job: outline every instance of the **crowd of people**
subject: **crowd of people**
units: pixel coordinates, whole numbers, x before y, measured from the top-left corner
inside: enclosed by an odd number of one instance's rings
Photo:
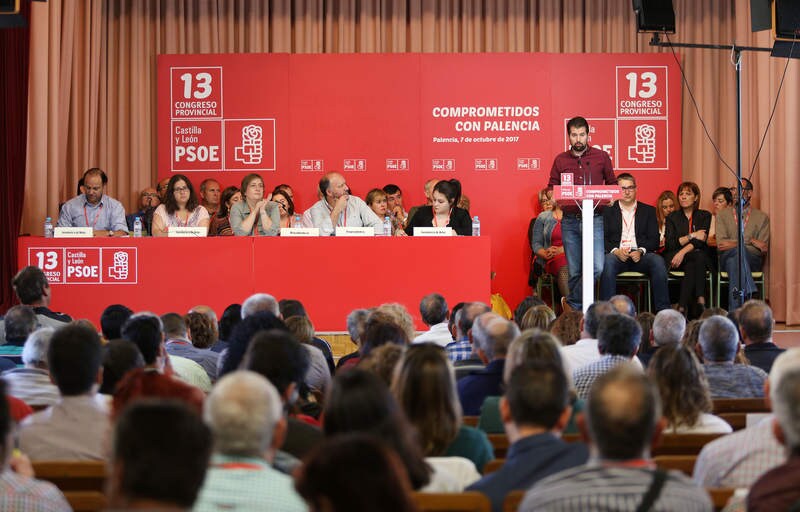
[[[69,510],[60,491],[33,475],[31,460],[98,460],[109,462],[108,498],[111,509],[174,508],[204,511],[227,510],[416,511],[412,492],[458,493],[468,489],[485,494],[498,512],[510,491],[527,491],[519,510],[637,510],[644,499],[652,510],[712,510],[705,486],[750,489],[743,503],[751,510],[781,510],[800,499],[796,483],[800,445],[800,349],[782,350],[772,342],[773,316],[768,304],[752,299],[735,311],[709,310],[692,323],[674,309],[637,313],[631,299],[621,294],[593,303],[584,315],[556,314],[537,297],[527,297],[508,319],[479,302],[450,305],[436,292],[421,298],[418,311],[428,330],[417,332],[410,314],[401,304],[385,304],[353,311],[342,321],[358,350],[335,361],[329,344],[317,336],[301,301],[257,293],[218,313],[200,304],[185,313],[134,312],[120,303],[108,306],[99,318],[100,332],[89,322],[49,310],[51,289],[43,272],[33,265],[19,271],[12,283],[21,305],[10,308],[2,321],[2,356],[11,366],[0,378],[0,437],[4,464],[0,479],[0,510]],[[655,467],[650,450],[661,434],[724,433],[700,452],[693,478]],[[712,399],[766,397],[776,415],[738,432],[712,412]],[[487,434],[506,433],[510,446],[501,468],[485,472],[495,453]],[[561,434],[579,434],[584,442],[567,442]],[[465,416],[476,417],[475,427],[465,422]]]

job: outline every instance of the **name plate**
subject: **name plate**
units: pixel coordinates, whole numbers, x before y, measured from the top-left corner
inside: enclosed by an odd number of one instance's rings
[[[415,236],[441,237],[444,236],[453,236],[453,232],[452,228],[448,227],[414,227],[413,231]]]
[[[336,236],[346,237],[349,236],[355,236],[370,237],[375,236],[375,227],[360,227],[340,226],[336,226]]]
[[[91,238],[94,236],[92,227],[54,227],[54,238]]]
[[[281,228],[280,232],[280,236],[285,237],[319,237],[319,228],[288,227],[289,228]]]
[[[172,226],[168,228],[168,237],[206,237],[207,235],[208,228],[199,226],[192,227],[186,226]]]

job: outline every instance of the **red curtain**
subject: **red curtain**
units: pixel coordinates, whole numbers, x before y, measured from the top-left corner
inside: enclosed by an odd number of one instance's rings
[[[30,28],[26,27],[0,30],[0,113],[0,188],[2,195],[0,202],[0,276],[0,311],[4,311],[11,306],[15,298],[11,286],[11,279],[15,273],[17,262],[17,237],[22,215],[25,180],[27,125],[28,72],[30,37]],[[21,4],[21,14],[30,22],[30,1],[24,0]]]

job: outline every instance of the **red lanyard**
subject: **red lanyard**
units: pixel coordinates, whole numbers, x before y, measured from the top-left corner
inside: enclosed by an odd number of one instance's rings
[[[236,462],[230,462],[226,463],[214,464],[213,467],[227,470],[228,469],[241,469],[255,471],[264,469],[262,465],[252,463]]]
[[[746,214],[743,219],[743,227],[746,227],[750,217],[751,209],[747,208]],[[734,208],[733,213],[734,219],[736,222],[738,217],[736,211]]]
[[[178,214],[177,210],[174,215],[175,220],[177,223],[178,227],[183,227],[188,226],[189,221],[191,216],[191,215],[187,210],[187,217],[185,222],[181,221],[178,215]]]
[[[630,223],[628,223],[625,219],[625,213],[622,209],[621,207],[620,207],[623,223],[623,230],[626,234],[629,233],[630,227]],[[638,206],[638,202],[634,207],[633,211],[630,218],[635,224],[635,220],[634,222],[636,211]]]
[[[692,225],[693,211],[688,218],[688,231],[687,235],[692,233]]]
[[[436,215],[434,208],[432,206],[433,221],[432,223],[434,227],[438,227]],[[452,209],[448,212],[448,216],[444,226],[448,226],[449,225],[450,217],[452,210]]]
[[[100,214],[104,204],[100,204],[99,209],[98,207],[97,212],[94,217],[94,221],[90,224],[88,218],[88,214],[87,212],[86,205],[84,205],[84,214],[87,227],[88,226],[94,228],[96,225],[99,219]]]

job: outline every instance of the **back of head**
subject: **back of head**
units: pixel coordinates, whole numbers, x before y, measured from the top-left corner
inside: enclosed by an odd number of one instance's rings
[[[365,309],[355,309],[348,314],[346,322],[347,330],[351,340],[352,341],[357,344],[361,343],[362,338],[365,330],[367,319],[369,315],[369,310]]]
[[[712,408],[709,386],[703,368],[692,349],[684,345],[676,343],[663,346],[657,350],[648,365],[647,371],[657,385],[662,402],[663,414],[673,428],[683,425],[690,427],[694,426],[701,414],[710,412]]]
[[[357,367],[376,375],[388,386],[390,386],[393,378],[395,369],[404,353],[405,347],[394,343],[388,343],[375,348],[369,352],[369,356],[360,360]]]
[[[462,414],[456,391],[454,372],[443,349],[435,344],[423,343],[409,346],[399,364],[392,386],[392,391],[409,420],[418,429],[425,456],[441,455],[455,438],[461,424]]]
[[[163,341],[163,329],[161,321],[159,317],[151,313],[139,313],[131,316],[121,329],[121,335],[123,339],[133,342],[138,348],[142,355],[146,365],[153,365],[156,361],[159,355],[159,349]]]
[[[283,299],[279,301],[279,311],[282,318],[287,319],[292,316],[308,317],[306,311],[303,305],[299,300],[293,299]]]
[[[623,295],[614,295],[608,300],[619,314],[622,314],[634,318],[636,315],[636,309],[634,304],[631,298],[626,295]]]
[[[374,437],[361,434],[352,434],[333,437],[315,448],[308,456],[296,479],[295,485],[298,492],[306,501],[312,510],[325,510],[329,512],[371,512],[377,510],[385,512],[415,512],[417,508],[411,498],[411,487],[400,460],[387,446]]]
[[[110,395],[114,393],[117,384],[127,372],[135,368],[143,367],[145,364],[143,357],[137,346],[133,342],[122,339],[111,339],[103,348],[103,356],[102,360],[103,370],[103,379],[99,391],[100,393]]]
[[[655,346],[662,346],[679,343],[683,337],[686,327],[686,320],[684,316],[676,310],[670,309],[665,309],[657,313],[653,322],[653,338]]]
[[[171,313],[166,313],[160,317],[162,322],[164,334],[167,338],[185,338],[187,335],[187,330],[185,321],[182,315],[173,312]]]
[[[462,338],[466,337],[468,333],[472,328],[474,320],[483,313],[491,312],[491,308],[487,304],[479,302],[466,303],[461,311],[461,315],[458,321],[458,329],[459,337]]]
[[[295,315],[295,316],[284,317],[286,326],[290,333],[292,333],[299,342],[309,344],[311,343],[315,335],[314,326],[308,318],[304,316],[299,316]]]
[[[187,508],[193,506],[204,479],[211,452],[212,437],[209,429],[197,414],[179,402],[142,400],[134,403],[123,411],[116,425],[113,446],[113,463],[111,493],[111,506],[122,510],[131,502],[142,500]]]
[[[419,308],[422,319],[424,323],[430,326],[438,324],[446,321],[448,317],[449,311],[447,303],[444,297],[437,293],[432,293],[422,298]]]
[[[26,266],[18,272],[12,280],[12,286],[21,303],[25,305],[31,305],[40,301],[45,293],[45,289],[50,287],[43,271],[39,268],[35,266]]]
[[[733,361],[736,355],[739,341],[739,337],[737,329],[733,323],[727,318],[720,316],[712,316],[702,322],[699,332],[699,343],[701,347],[704,359],[709,362],[726,362]]]
[[[599,301],[590,305],[587,310],[584,317],[584,331],[592,338],[598,338],[597,332],[601,321],[605,316],[616,312],[616,311],[611,303],[606,301]]]
[[[509,346],[503,376],[504,382],[508,384],[512,372],[516,367],[531,363],[542,364],[553,364],[565,369],[565,362],[561,354],[559,341],[551,333],[535,329],[530,329],[522,332]],[[567,373],[568,380],[572,377]]]
[[[246,352],[255,334],[261,331],[276,329],[281,331],[288,332],[284,323],[272,313],[268,311],[260,311],[248,316],[240,321],[234,329],[229,340],[229,345],[227,355],[222,366],[218,371],[218,375],[221,376],[232,371],[239,369]]]
[[[35,312],[30,306],[20,305],[9,308],[4,318],[5,338],[6,342],[25,340],[38,326],[38,320]]]
[[[597,377],[591,388],[586,411],[589,430],[593,442],[601,458],[611,460],[627,460],[648,457],[649,448],[661,411],[660,399],[655,385],[637,368],[626,362]]]
[[[404,331],[406,339],[410,340],[414,339],[416,332],[414,325],[413,319],[407,309],[402,304],[396,303],[383,303],[372,311],[369,318],[380,318],[394,323]]]
[[[96,331],[81,325],[70,324],[60,328],[53,334],[48,352],[48,362],[50,374],[62,396],[75,396],[90,392],[97,379],[102,357],[100,339]]]
[[[234,328],[242,320],[241,309],[241,305],[237,304],[230,304],[223,312],[218,325],[218,331],[219,339],[229,341]]]
[[[191,337],[192,345],[203,350],[210,347],[217,341],[217,333],[214,325],[208,316],[197,312],[189,312],[186,316],[184,320]]]
[[[800,450],[800,369],[794,368],[783,375],[776,387],[770,389],[770,398],[775,415],[783,435],[783,443],[795,456]]]
[[[277,317],[281,317],[281,314],[278,301],[271,295],[264,293],[257,293],[247,298],[242,305],[241,314],[243,319],[256,313],[266,311],[271,313]]]
[[[581,333],[581,322],[583,319],[583,313],[580,311],[567,311],[556,318],[550,326],[550,332],[560,341],[562,345],[566,346],[575,344],[580,339]]]
[[[204,419],[211,429],[214,437],[215,451],[226,455],[256,457],[263,457],[271,445],[276,425],[282,419],[283,409],[281,399],[275,387],[263,376],[253,372],[240,370],[226,375],[217,382],[204,404]]]
[[[635,355],[639,345],[641,338],[642,331],[640,326],[636,320],[629,316],[615,313],[605,316],[601,322],[597,332],[598,342],[598,348],[602,354],[623,356],[629,358]]]
[[[758,300],[749,300],[744,304],[739,313],[738,319],[740,327],[746,337],[748,342],[753,343],[761,343],[771,341],[774,322],[771,308],[765,302]]]
[[[474,320],[472,331],[473,342],[478,349],[482,351],[485,356],[489,361],[506,356],[510,344],[520,333],[519,329],[516,324],[501,317],[493,313],[484,313]]]
[[[523,316],[520,325],[520,329],[524,330],[534,328],[545,330],[549,329],[550,325],[556,318],[555,312],[548,305],[537,305],[531,307]]]
[[[390,319],[384,316],[372,314],[367,321],[361,344],[359,351],[362,358],[369,356],[372,350],[386,344],[394,344],[403,346],[407,345],[410,341],[405,331]]]
[[[519,326],[521,326],[522,319],[525,313],[532,307],[538,305],[546,305],[544,301],[540,298],[536,296],[527,296],[520,302],[514,312],[514,322]]]
[[[114,304],[105,308],[101,315],[100,320],[101,328],[104,338],[108,340],[117,339],[121,337],[121,329],[124,324],[133,313],[131,309],[121,304]]]
[[[770,389],[777,387],[782,377],[788,372],[796,369],[800,369],[800,347],[791,347],[786,350],[777,357],[773,362],[769,375],[769,383]]]
[[[513,422],[519,426],[537,426],[550,430],[555,427],[561,415],[569,402],[569,385],[566,375],[562,366],[550,363],[539,363],[529,362],[515,368],[511,373],[505,396],[508,402]]]
[[[42,327],[32,332],[28,337],[25,342],[22,353],[22,360],[25,365],[44,369],[48,369],[48,361],[47,357],[51,339],[56,329],[49,327]]]
[[[242,368],[258,373],[268,379],[270,383],[274,385],[281,396],[285,396],[286,389],[292,384],[299,386],[303,380],[310,364],[308,352],[289,332],[277,330],[261,331],[252,338],[242,363]]]

